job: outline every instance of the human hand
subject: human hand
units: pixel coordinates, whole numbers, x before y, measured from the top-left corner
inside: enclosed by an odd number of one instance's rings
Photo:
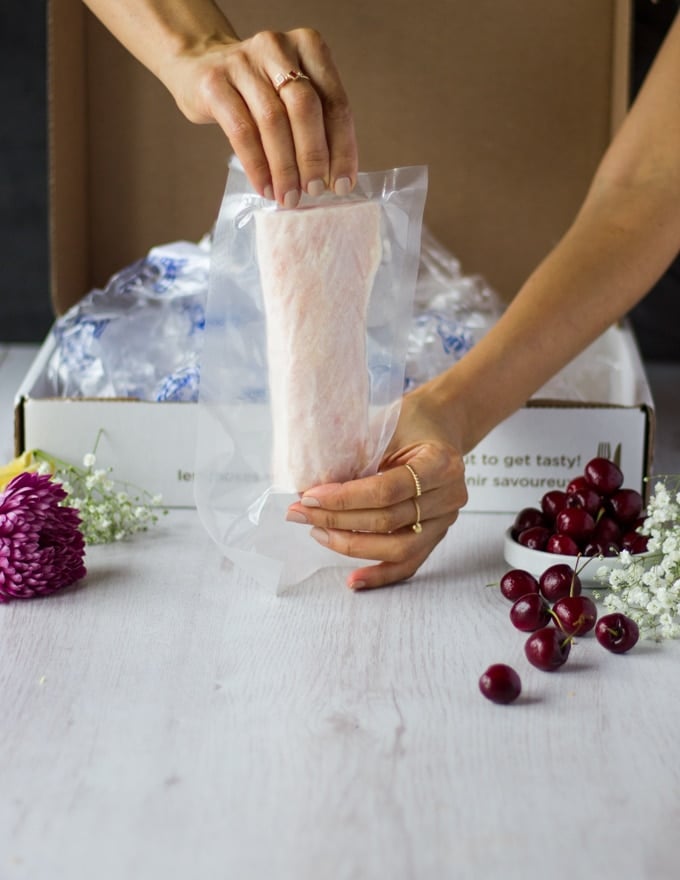
[[[355,185],[358,166],[357,149],[352,116],[346,94],[326,43],[315,30],[300,28],[283,33],[264,31],[244,40],[222,36],[199,50],[191,49],[176,57],[164,71],[162,77],[184,114],[195,123],[218,122],[228,138],[254,188],[265,197],[275,199],[286,207],[296,207],[302,191],[316,196],[329,188],[339,195],[347,195]]]
[[[353,570],[348,579],[348,586],[355,590],[385,586],[411,577],[443,538],[467,500],[462,457],[458,450],[459,441],[429,393],[427,384],[404,397],[396,430],[377,475],[343,483],[329,484],[310,488],[288,509],[287,520],[312,524],[311,536],[332,550],[350,557],[379,560],[378,564]],[[418,483],[423,494],[417,495]],[[422,530],[413,528],[419,522]]]

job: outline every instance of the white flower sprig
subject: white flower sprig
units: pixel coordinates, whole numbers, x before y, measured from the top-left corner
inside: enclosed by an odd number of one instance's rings
[[[111,469],[96,469],[96,456],[94,452],[84,455],[82,467],[59,460],[40,450],[33,450],[33,457],[39,465],[38,472],[51,473],[54,480],[60,482],[67,494],[67,501],[69,505],[78,509],[81,517],[81,530],[87,544],[100,544],[120,541],[137,532],[145,531],[159,520],[157,508],[161,503],[161,497],[111,479]]]
[[[648,536],[648,552],[642,559],[632,555],[627,551],[622,551],[619,557],[622,567],[614,569],[601,568],[596,574],[597,580],[609,587],[608,593],[598,595],[607,609],[623,613],[635,620],[640,628],[641,637],[657,640],[680,637],[680,476],[669,476],[657,482],[648,505],[646,519],[639,531]]]

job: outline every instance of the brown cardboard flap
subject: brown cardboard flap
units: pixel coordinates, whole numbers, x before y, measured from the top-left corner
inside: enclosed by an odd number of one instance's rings
[[[242,37],[264,28],[316,27],[328,39],[354,105],[363,171],[409,164],[428,164],[431,175],[425,222],[462,262],[465,271],[482,273],[508,299],[529,272],[559,238],[573,217],[614,128],[626,109],[630,0],[579,0],[547,4],[541,0],[443,0],[321,3],[316,0],[292,0],[284,4],[235,1],[223,6]],[[51,3],[50,33],[52,293],[56,311],[62,311],[93,286],[103,284],[110,274],[143,255],[154,244],[182,238],[197,240],[214,222],[226,177],[228,143],[215,126],[197,127],[185,121],[162,86],[95,21],[78,0]]]

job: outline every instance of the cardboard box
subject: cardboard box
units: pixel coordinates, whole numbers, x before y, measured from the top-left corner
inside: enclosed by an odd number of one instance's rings
[[[243,37],[262,28],[316,27],[327,38],[353,103],[363,170],[426,163],[431,171],[425,223],[461,261],[464,271],[481,273],[507,299],[571,223],[599,160],[627,107],[631,0],[583,0],[547,5],[540,0],[462,0],[454,4],[448,0],[320,3],[316,0],[292,0],[288,4],[249,3],[229,2],[228,16]],[[198,240],[213,224],[224,188],[229,145],[217,127],[188,124],[158,81],[120,46],[78,0],[54,0],[49,5],[49,93],[51,297],[58,314],[158,243],[181,239]],[[571,460],[588,458],[601,442],[620,449],[629,486],[642,477],[651,447],[653,408],[641,367],[627,332],[616,330],[620,380],[630,392],[581,405],[535,401],[496,429],[469,459],[471,509],[513,511],[538,493],[530,478],[562,479]],[[193,505],[192,481],[197,408],[193,404],[108,400],[69,400],[45,398],[44,368],[52,345],[48,339],[18,393],[16,411],[16,451],[38,446],[77,463],[104,431],[97,450],[100,464],[114,466],[117,476],[162,494],[169,506]],[[547,466],[538,455],[559,461]]]
[[[75,399],[51,397],[45,371],[54,347],[53,337],[49,336],[41,348],[17,392],[15,404],[15,451],[17,455],[27,449],[41,449],[60,459],[80,465],[84,455],[97,446],[97,467],[113,468],[115,478],[129,483],[153,494],[161,493],[164,504],[170,507],[194,507],[193,488],[197,415],[197,404],[168,402],[160,403],[126,399]]]
[[[261,2],[231,1],[222,4],[242,37],[264,28],[316,27],[328,41],[350,97],[356,121],[362,171],[427,163],[430,181],[425,220],[432,232],[459,258],[466,273],[481,273],[508,300],[571,223],[602,155],[626,109],[628,97],[631,0],[572,0],[568,3],[539,0],[372,0]],[[181,239],[197,241],[213,225],[224,189],[228,158],[228,143],[216,126],[195,126],[185,120],[162,85],[118,44],[78,0],[52,0],[49,5],[49,109],[51,280],[54,306],[59,314],[116,271],[144,255],[153,245]]]
[[[649,471],[653,446],[654,416],[652,397],[632,334],[627,326],[611,328],[549,384],[554,389],[567,388],[571,397],[580,386],[591,394],[584,400],[550,398],[541,393],[495,429],[466,458],[469,499],[466,510],[514,513],[525,506],[535,506],[547,489],[562,488],[600,450],[616,458],[625,473],[626,486],[645,492],[644,477]],[[25,449],[41,448],[67,461],[79,463],[98,438],[98,465],[113,468],[116,476],[153,493],[160,492],[167,506],[192,506],[196,431],[198,405],[189,403],[158,403],[129,400],[62,399],[50,397],[44,370],[55,345],[51,337],[44,344],[18,392],[15,413],[17,454]]]

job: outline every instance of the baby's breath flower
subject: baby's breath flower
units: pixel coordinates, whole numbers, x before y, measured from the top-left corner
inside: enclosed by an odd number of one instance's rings
[[[47,467],[54,480],[60,482],[71,506],[78,509],[81,519],[81,530],[87,544],[98,544],[120,541],[137,532],[146,530],[158,521],[158,508],[161,502],[160,495],[152,496],[147,492],[111,479],[111,469],[95,468],[97,461],[95,452],[84,455],[82,467],[51,458],[47,453],[37,450],[32,453],[40,468]]]
[[[623,550],[619,555],[621,568],[608,570],[603,567],[596,574],[597,580],[609,587],[609,592],[599,596],[608,610],[622,612],[638,622],[642,638],[680,638],[680,489],[680,475],[674,475],[656,483],[648,507],[645,521],[640,531],[648,536],[648,553],[644,561]]]

